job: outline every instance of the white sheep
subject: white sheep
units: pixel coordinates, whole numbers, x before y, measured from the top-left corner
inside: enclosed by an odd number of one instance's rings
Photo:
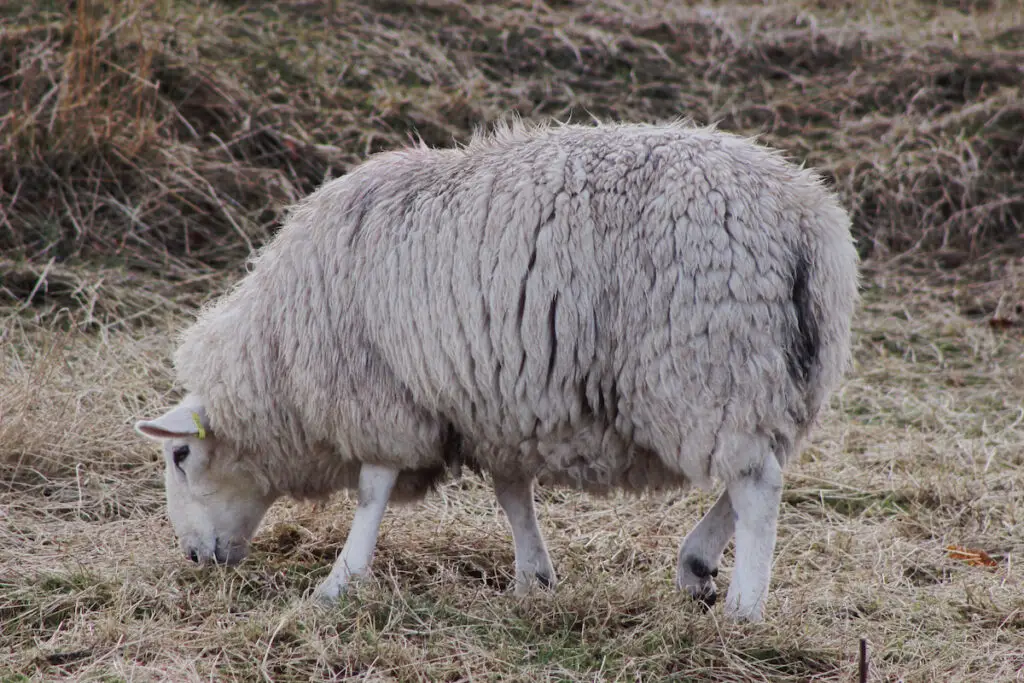
[[[168,513],[186,554],[196,561],[241,561],[264,512],[277,497],[318,498],[343,488],[358,488],[358,503],[348,540],[316,596],[333,601],[353,578],[367,574],[387,501],[416,500],[464,461],[490,474],[513,533],[517,593],[555,584],[555,574],[535,516],[533,482],[600,492],[678,489],[723,479],[727,490],[681,544],[676,584],[710,605],[716,598],[714,579],[724,547],[736,532],[736,566],[725,604],[729,617],[760,620],[770,580],[784,463],[794,454],[849,363],[851,318],[857,301],[858,263],[846,214],[816,176],[745,138],[680,123],[663,125],[505,126],[458,149],[412,148],[378,155],[300,202],[244,279],[185,332],[174,363],[187,397],[161,417],[135,425],[141,433],[164,442]]]

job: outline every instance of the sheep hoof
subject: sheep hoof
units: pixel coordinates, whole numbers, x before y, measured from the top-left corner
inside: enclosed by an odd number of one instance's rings
[[[538,571],[517,576],[514,592],[516,597],[525,597],[534,593],[538,587],[549,592],[554,591],[557,581],[552,573]]]
[[[717,603],[717,591],[716,587],[713,583],[709,582],[701,586],[695,587],[691,587],[688,591],[692,599],[697,600],[703,611],[707,611]]]
[[[326,591],[321,591],[318,589],[311,595],[311,602],[315,607],[328,609],[337,606],[339,601],[339,594],[332,594]]]
[[[678,567],[676,583],[678,588],[687,592],[693,599],[697,600],[705,612],[717,602],[717,590],[714,579],[718,574],[718,569],[710,567],[700,558],[691,556],[681,560]]]
[[[342,595],[348,591],[348,582],[342,582],[332,581],[329,576],[325,581],[320,584],[312,593],[311,600],[315,606],[326,608],[336,607]]]
[[[741,604],[740,599],[735,599],[730,594],[726,600],[725,610],[724,608],[725,617],[731,621],[736,622],[759,623],[763,621],[763,603],[759,602],[752,604]]]

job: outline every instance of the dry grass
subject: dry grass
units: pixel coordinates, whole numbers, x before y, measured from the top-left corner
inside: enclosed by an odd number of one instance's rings
[[[855,680],[858,640],[870,642],[871,680],[1024,680],[1024,375],[1022,223],[1024,219],[1024,10],[1009,0],[909,3],[796,0],[751,4],[716,2],[696,7],[656,0],[512,2],[294,2],[74,1],[34,0],[0,6],[0,654],[0,680],[329,680],[349,676],[364,680]],[[174,400],[169,363],[174,334],[203,300],[224,290],[250,251],[274,232],[282,207],[375,150],[401,145],[413,132],[433,144],[447,144],[512,111],[534,117],[651,119],[685,115],[763,137],[829,173],[851,211],[869,266],[857,329],[856,367],[803,458],[789,469],[768,623],[751,627],[723,623],[720,608],[705,614],[671,588],[677,543],[714,499],[706,494],[600,500],[565,491],[541,491],[540,515],[562,583],[557,594],[511,598],[511,537],[485,482],[472,477],[446,487],[421,506],[391,510],[385,522],[372,583],[331,613],[309,610],[300,599],[327,571],[346,535],[352,505],[343,495],[320,509],[285,503],[274,507],[250,559],[237,569],[195,570],[180,558],[164,515],[159,462],[129,425]],[[983,549],[997,564],[980,568],[949,557],[949,544]]]
[[[666,0],[469,2],[465,0],[359,3],[346,1],[216,2],[77,0],[71,13],[46,0],[0,9],[4,27],[0,52],[0,248],[32,261],[80,256],[162,274],[185,265],[230,266],[274,231],[282,208],[372,151],[398,146],[414,134],[440,146],[467,139],[471,128],[507,116],[650,120],[685,115],[732,130],[758,134],[830,174],[853,213],[865,253],[885,255],[941,251],[944,262],[960,262],[995,248],[1019,245],[1024,213],[1024,93],[1024,10],[1016,0],[934,3],[777,1],[752,5],[722,1],[696,7]]]
[[[872,274],[857,326],[857,367],[802,460],[789,469],[768,623],[739,628],[721,621],[719,609],[705,615],[670,587],[677,543],[713,500],[709,494],[601,500],[559,490],[542,491],[540,513],[563,582],[557,594],[518,601],[509,595],[513,551],[507,528],[485,483],[473,478],[448,486],[419,507],[393,509],[386,519],[375,567],[376,582],[329,614],[307,609],[300,599],[328,570],[346,535],[352,507],[343,494],[322,509],[288,503],[276,505],[257,540],[254,556],[235,570],[196,570],[180,557],[163,514],[160,467],[153,449],[130,433],[130,420],[168,403],[171,315],[137,330],[63,331],[12,317],[4,321],[5,377],[0,405],[5,488],[0,516],[0,666],[7,679],[63,677],[137,679],[317,680],[353,676],[368,680],[655,680],[669,676],[718,680],[853,680],[858,637],[869,638],[873,680],[1020,680],[1024,673],[1024,599],[1020,524],[1024,511],[1024,342],[1018,329],[1001,329],[959,313],[953,288],[926,288],[907,276]],[[947,544],[984,549],[999,563],[995,568],[975,567],[948,557]],[[1002,292],[1020,298],[1019,281]]]

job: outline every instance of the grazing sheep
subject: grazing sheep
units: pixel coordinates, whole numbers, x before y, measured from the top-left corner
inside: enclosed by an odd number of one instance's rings
[[[420,498],[441,478],[464,463],[489,473],[513,532],[517,593],[556,579],[534,512],[532,483],[569,486],[592,492],[665,490],[723,480],[727,490],[680,545],[676,584],[709,604],[716,598],[714,579],[725,544],[736,533],[736,565],[725,608],[732,618],[760,620],[770,579],[784,468],[848,365],[851,317],[857,300],[857,261],[846,214],[814,174],[741,137],[678,123],[668,125],[512,126],[448,151],[418,147],[379,155],[303,200],[245,278],[186,331],[174,362],[187,397],[162,417],[135,425],[142,434],[164,441],[169,516],[186,553],[195,561],[238,562],[269,505],[282,494],[306,499],[358,487],[358,503],[348,540],[316,596],[334,600],[353,577],[367,573],[387,502]]]

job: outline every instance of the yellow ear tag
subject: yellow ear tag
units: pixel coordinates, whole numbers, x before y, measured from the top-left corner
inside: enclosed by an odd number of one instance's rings
[[[199,414],[196,412],[192,412],[192,417],[196,427],[198,431],[197,434],[198,439],[202,440],[206,438],[206,431],[202,424]]]

